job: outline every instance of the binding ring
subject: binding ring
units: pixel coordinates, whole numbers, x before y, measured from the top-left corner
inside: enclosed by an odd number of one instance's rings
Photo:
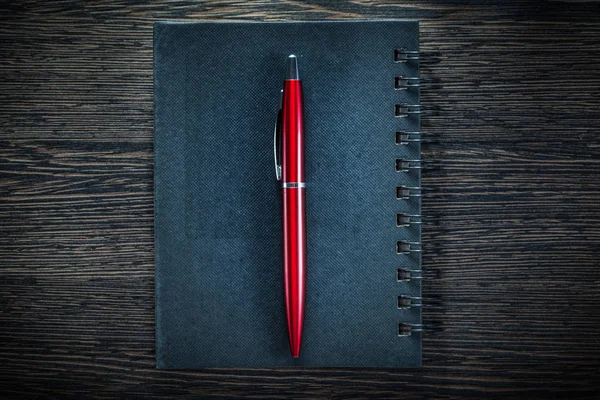
[[[400,282],[406,282],[412,280],[419,280],[423,279],[422,272],[423,271],[417,270],[411,270],[403,268],[398,268],[397,271],[397,281]]]
[[[422,215],[420,214],[415,214],[397,213],[396,216],[396,226],[399,227],[408,227],[411,225],[416,224],[420,225],[421,224],[427,223],[422,220]]]
[[[407,131],[396,131],[395,141],[396,145],[407,145],[412,142],[416,142],[427,143],[432,142],[432,140],[428,138],[423,138],[424,135],[430,137],[436,135],[433,133],[429,133],[418,131],[409,132]],[[418,137],[412,137],[416,135]]]
[[[423,305],[422,302],[422,297],[413,297],[404,295],[400,295],[399,297],[398,295],[398,308],[401,309],[405,309],[413,307],[420,307]]]
[[[396,253],[399,254],[403,254],[407,255],[413,253],[419,253],[423,252],[420,242],[416,242],[404,241],[400,240],[402,241],[397,241],[396,246]],[[419,248],[415,248],[414,246],[419,246]]]
[[[409,77],[400,75],[395,77],[394,86],[395,90],[406,90],[412,88],[428,89],[439,86],[441,80],[433,78]]]
[[[399,63],[404,63],[412,61],[416,61],[428,63],[439,63],[441,60],[441,54],[437,52],[421,52],[413,50],[409,50],[402,48],[395,48],[394,51],[394,62]]]
[[[435,167],[428,162],[421,160],[411,160],[398,158],[395,160],[396,172],[408,172],[412,169],[435,169]]]
[[[403,48],[397,48],[395,49],[394,50],[394,62],[398,63],[399,62],[407,62],[413,60],[419,60],[420,56],[419,51],[415,51],[407,50]]]
[[[412,333],[421,332],[423,331],[423,326],[420,324],[412,324],[405,322],[400,322],[398,325],[398,336],[410,336]]]
[[[416,187],[402,186],[396,186],[396,200],[407,200],[412,197],[423,197],[422,190],[429,190],[428,188],[420,187]]]
[[[419,104],[414,104],[400,103],[394,105],[394,113],[395,117],[400,118],[406,118],[410,116],[419,115],[428,115],[430,116],[438,114],[440,109],[438,106],[430,106],[426,108],[423,107]]]
[[[415,115],[422,114],[421,105],[417,104],[408,104],[403,103],[399,104],[394,104],[394,113],[395,117],[401,118],[405,118],[411,115]]]

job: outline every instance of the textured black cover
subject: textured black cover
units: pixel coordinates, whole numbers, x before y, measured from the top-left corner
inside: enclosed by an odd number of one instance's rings
[[[398,322],[421,323],[421,308],[397,309],[397,295],[421,296],[420,281],[397,282],[397,267],[420,270],[420,255],[396,255],[397,240],[420,241],[420,227],[397,228],[396,212],[421,213],[418,199],[396,200],[396,185],[420,186],[419,171],[395,172],[395,158],[420,159],[419,144],[395,145],[396,130],[419,131],[419,117],[395,118],[393,105],[401,103],[418,104],[418,90],[393,90],[396,75],[418,76],[418,63],[394,63],[394,48],[418,49],[418,22],[412,21],[258,23],[159,22],[155,26],[154,72],[155,86],[155,238],[156,260],[156,355],[158,368],[310,366],[345,366],[372,367],[417,366],[421,364],[421,336],[417,333],[407,337],[398,337]],[[273,129],[284,76],[285,57],[297,54],[305,96],[308,273],[305,325],[301,357],[293,360],[289,355],[283,299],[281,241],[281,199],[274,172],[273,151]]]

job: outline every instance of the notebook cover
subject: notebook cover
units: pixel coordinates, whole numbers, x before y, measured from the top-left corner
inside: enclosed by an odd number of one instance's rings
[[[398,309],[398,295],[421,296],[420,281],[397,282],[397,267],[420,271],[420,254],[396,254],[397,240],[420,241],[420,227],[397,228],[396,213],[420,214],[419,199],[397,200],[397,185],[420,186],[420,172],[396,172],[395,158],[420,159],[420,144],[396,145],[395,131],[419,131],[419,117],[395,118],[395,103],[419,103],[418,90],[394,90],[394,76],[418,76],[418,62],[395,63],[394,48],[418,50],[418,25],[417,21],[389,21],[260,23],[160,22],[154,26],[156,325],[156,359],[158,368],[314,366],[319,367],[390,367],[421,365],[421,335],[398,336],[399,322],[421,324],[421,307]],[[307,296],[301,357],[290,358],[283,294],[281,206],[280,184],[274,179],[273,132],[285,71],[285,58],[290,54],[297,55],[304,90],[307,230]]]

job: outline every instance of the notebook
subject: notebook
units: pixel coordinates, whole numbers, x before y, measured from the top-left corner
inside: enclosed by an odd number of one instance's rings
[[[209,22],[157,22],[154,28],[155,159],[156,362],[159,369],[190,369],[209,367],[403,367],[421,365],[421,270],[419,101],[418,80],[418,23],[412,20],[243,23]],[[300,358],[290,357],[285,313],[282,262],[282,206],[280,184],[274,176],[273,133],[285,71],[286,56],[296,54],[304,91],[306,180],[307,278],[304,329]]]

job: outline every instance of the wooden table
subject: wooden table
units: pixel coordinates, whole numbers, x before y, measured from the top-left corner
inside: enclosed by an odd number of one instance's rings
[[[34,0],[0,5],[0,392],[6,396],[143,397],[190,395],[324,398],[561,398],[597,398],[600,385],[600,10],[598,2],[473,2],[424,0],[403,5],[389,1],[182,1],[124,2],[112,0],[80,3]],[[435,111],[423,121],[424,129],[438,134],[437,141],[426,146],[424,158],[438,162],[442,169],[428,173],[423,182],[433,189],[423,208],[437,223],[426,228],[423,238],[431,252],[423,257],[426,271],[424,321],[424,368],[417,370],[299,369],[224,369],[181,372],[154,369],[152,25],[155,20],[176,19],[294,20],[327,18],[412,18],[421,20],[422,51],[438,56],[437,62],[421,66],[423,75],[440,79],[443,87],[422,92],[422,103]]]

